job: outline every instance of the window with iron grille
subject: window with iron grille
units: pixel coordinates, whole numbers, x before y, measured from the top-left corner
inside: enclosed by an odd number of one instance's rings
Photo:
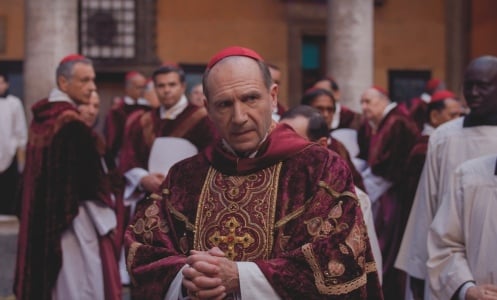
[[[97,68],[102,71],[119,71],[119,68],[125,69],[131,66],[143,66],[157,63],[156,48],[156,0],[79,0],[79,47],[82,54],[93,59]]]
[[[82,0],[80,14],[80,31],[81,53],[93,58],[110,58],[127,59],[134,58],[136,54],[135,44],[136,28],[136,13],[135,0]]]

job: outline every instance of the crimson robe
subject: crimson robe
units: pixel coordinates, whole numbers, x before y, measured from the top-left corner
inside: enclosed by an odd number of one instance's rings
[[[352,161],[349,153],[345,146],[339,141],[335,138],[331,138],[331,141],[329,145],[328,144],[328,149],[334,151],[338,154],[346,161],[348,166],[351,171],[353,178],[353,180],[354,184],[362,190],[366,192],[367,192],[364,185],[362,176],[358,171]]]
[[[428,103],[419,98],[415,98],[412,102],[412,104],[409,110],[409,116],[413,119],[417,126],[419,131],[422,132],[424,127],[424,124],[427,123],[429,117],[428,114]]]
[[[29,131],[29,139],[26,152],[26,165],[23,175],[23,185],[15,284],[14,289],[17,299],[50,299],[62,264],[61,234],[67,230],[78,213],[79,204],[89,199],[103,202],[113,208],[115,203],[111,200],[111,182],[101,166],[101,157],[105,150],[104,144],[92,130],[81,120],[75,107],[67,102],[50,102],[44,98],[33,106],[33,119]],[[119,299],[121,292],[120,281],[117,265],[118,254],[120,245],[115,244],[114,237],[110,234],[100,239],[100,251],[102,255],[103,272],[106,279],[106,299]]]
[[[160,118],[160,108],[155,108],[150,111],[143,114],[130,125],[129,131],[125,138],[120,155],[120,164],[119,168],[123,173],[133,168],[137,167],[147,170],[150,152],[154,141],[156,137],[179,137],[187,139],[201,151],[207,147],[217,136],[217,131],[207,115],[207,112],[205,108],[189,104],[183,112],[182,112],[173,120]]]
[[[118,155],[123,143],[123,139],[125,132],[125,128],[136,119],[140,117],[145,112],[151,110],[150,106],[138,104],[132,105],[126,104],[122,98],[116,103],[115,103],[108,113],[105,122],[105,130],[104,130],[107,149],[106,153],[107,161],[111,167],[114,163],[113,162]]]
[[[402,211],[403,206],[400,202],[403,191],[399,189],[403,180],[407,158],[419,135],[419,132],[415,124],[403,111],[400,107],[395,107],[381,121],[376,131],[371,137],[368,156],[368,163],[374,175],[382,177],[392,183],[392,187],[378,199],[379,207],[375,217],[375,224],[383,260],[383,290],[386,299],[401,299],[404,295],[402,278],[399,271],[392,267],[398,252],[405,227],[405,223],[401,218],[405,215]]]
[[[359,129],[361,125],[363,120],[363,116],[361,114],[354,111],[345,106],[341,105],[340,116],[340,120],[337,128],[335,129],[342,128],[349,128],[357,130]]]
[[[410,152],[406,163],[404,180],[400,189],[402,192],[401,196],[402,200],[401,205],[403,206],[402,213],[402,229],[406,226],[414,199],[419,181],[423,168],[425,162],[428,145],[429,137],[428,135],[421,135],[418,139]]]
[[[212,145],[202,152],[173,166],[162,186],[162,194],[149,197],[138,210],[133,224],[128,227],[125,237],[128,267],[132,281],[132,295],[138,299],[163,299],[172,281],[185,262],[190,249],[205,250],[218,245],[233,261],[250,261],[256,264],[282,299],[382,299],[381,289],[364,222],[347,165],[338,155],[316,144],[312,144],[299,137],[288,125],[280,124],[270,134],[259,150],[256,158],[239,158],[224,149],[221,142]],[[236,236],[229,237],[230,232]]]

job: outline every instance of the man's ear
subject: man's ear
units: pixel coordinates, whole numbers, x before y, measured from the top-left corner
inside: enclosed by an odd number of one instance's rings
[[[69,80],[63,76],[59,76],[57,79],[57,86],[58,86],[60,90],[65,92],[67,89],[68,83],[69,85]]]
[[[429,122],[433,127],[437,127],[438,126],[440,122],[439,120],[440,112],[435,109],[433,110],[431,110],[429,116]]]
[[[279,88],[277,84],[272,84],[271,88],[270,89],[271,103],[272,107],[277,107],[278,97],[278,90]]]
[[[326,137],[322,137],[320,138],[315,142],[324,147],[326,147],[328,146],[328,138]]]

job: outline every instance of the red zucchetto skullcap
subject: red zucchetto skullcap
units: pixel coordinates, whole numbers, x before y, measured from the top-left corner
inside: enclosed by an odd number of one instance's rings
[[[136,71],[130,71],[126,73],[125,78],[127,80],[129,80],[134,77],[138,75],[140,75],[140,73]]]
[[[161,66],[162,67],[178,68],[180,68],[180,66],[175,62],[169,61],[164,62]]]
[[[377,86],[372,86],[371,88],[377,91],[381,94],[386,97],[389,97],[388,91],[386,91],[383,87]]]
[[[59,65],[69,62],[73,61],[82,60],[86,59],[86,57],[82,55],[78,54],[71,54],[66,56],[60,61]]]
[[[434,78],[432,79],[431,79],[426,83],[425,90],[427,93],[432,94],[438,89],[441,84],[442,83],[440,79]]]
[[[455,94],[448,90],[441,90],[434,93],[431,98],[430,103],[440,102],[443,101],[448,98],[452,98],[454,99],[456,98]]]
[[[238,46],[234,46],[223,49],[212,57],[209,61],[207,65],[207,69],[210,69],[216,64],[223,59],[227,57],[236,56],[243,56],[251,58],[259,62],[263,62],[264,60],[259,54],[252,50],[251,49]]]

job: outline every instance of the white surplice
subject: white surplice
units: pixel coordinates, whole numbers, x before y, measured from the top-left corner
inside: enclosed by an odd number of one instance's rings
[[[105,300],[103,272],[100,253],[99,240],[99,236],[105,236],[116,227],[117,223],[114,210],[104,204],[92,201],[83,201],[79,206],[79,212],[68,229],[64,231],[61,238],[62,256],[62,265],[58,275],[57,281],[52,293],[52,300],[62,300],[66,299],[77,300]]]
[[[447,188],[452,175],[456,168],[464,161],[495,152],[497,148],[497,126],[487,126],[463,127],[463,116],[439,126],[430,137],[425,163],[418,186],[416,194],[395,266],[400,269],[405,271],[411,276],[422,279],[426,279],[426,264],[428,257],[426,242],[429,227],[439,207],[441,197],[449,192]]]
[[[497,178],[495,171],[497,155],[492,155],[471,160],[464,163],[457,169],[449,186],[450,190],[442,199],[440,208],[436,214],[430,229],[428,237],[428,244],[429,260],[427,264],[431,291],[431,299],[450,299],[462,284],[468,281],[474,281],[477,285],[481,284],[496,283],[497,269],[497,261],[494,256],[497,248],[497,219],[495,215],[497,208]]]

